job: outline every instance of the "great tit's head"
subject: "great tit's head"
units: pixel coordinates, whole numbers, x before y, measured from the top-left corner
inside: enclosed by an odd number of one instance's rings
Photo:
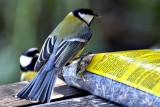
[[[99,15],[94,13],[92,10],[88,9],[79,9],[77,10],[76,10],[72,12],[74,16],[79,18],[81,20],[85,22],[89,25],[90,25],[90,24],[94,18],[98,18],[102,16]]]
[[[20,66],[22,71],[34,70],[34,66],[38,58],[39,54],[39,52],[37,48],[29,48],[29,49],[23,52],[20,57]]]
[[[28,49],[21,54],[21,56],[32,57],[33,57],[39,53],[39,52],[37,48],[30,48]]]

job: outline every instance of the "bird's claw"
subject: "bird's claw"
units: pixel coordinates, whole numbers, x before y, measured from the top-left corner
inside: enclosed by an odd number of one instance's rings
[[[83,79],[84,81],[83,74],[86,68],[90,62],[92,58],[93,54],[90,52],[88,52],[79,57],[79,59],[80,59],[78,63],[77,74],[76,74],[78,78]]]

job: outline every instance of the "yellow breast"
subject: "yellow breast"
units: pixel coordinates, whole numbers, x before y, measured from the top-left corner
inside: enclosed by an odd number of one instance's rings
[[[27,71],[29,72],[21,72],[21,81],[29,81],[33,79],[37,73],[38,72],[31,71]]]

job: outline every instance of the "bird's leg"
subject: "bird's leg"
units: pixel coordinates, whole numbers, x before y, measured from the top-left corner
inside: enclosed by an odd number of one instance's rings
[[[77,71],[77,77],[81,79],[86,80],[83,78],[83,74],[86,68],[90,62],[92,58],[93,54],[91,52],[87,52],[89,53],[86,53],[79,57],[80,61],[79,59]]]

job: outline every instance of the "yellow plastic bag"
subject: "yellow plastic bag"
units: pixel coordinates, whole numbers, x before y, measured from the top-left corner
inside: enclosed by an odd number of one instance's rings
[[[158,50],[138,50],[134,51],[130,51],[116,52],[108,53],[96,54],[86,69],[86,70],[94,73],[117,81],[136,88],[154,95],[160,97],[160,51]]]
[[[64,72],[63,74],[65,81],[66,79],[67,84],[87,91],[93,94],[104,98],[118,103],[126,106],[133,107],[160,107],[160,50],[132,50],[134,51],[129,51],[113,52],[107,53],[93,54],[85,58],[80,62],[79,63],[80,59],[74,61],[69,65],[64,68]],[[85,63],[85,62],[88,57],[89,63],[87,67],[86,66],[86,71],[77,75],[82,65],[78,65],[81,63]]]

